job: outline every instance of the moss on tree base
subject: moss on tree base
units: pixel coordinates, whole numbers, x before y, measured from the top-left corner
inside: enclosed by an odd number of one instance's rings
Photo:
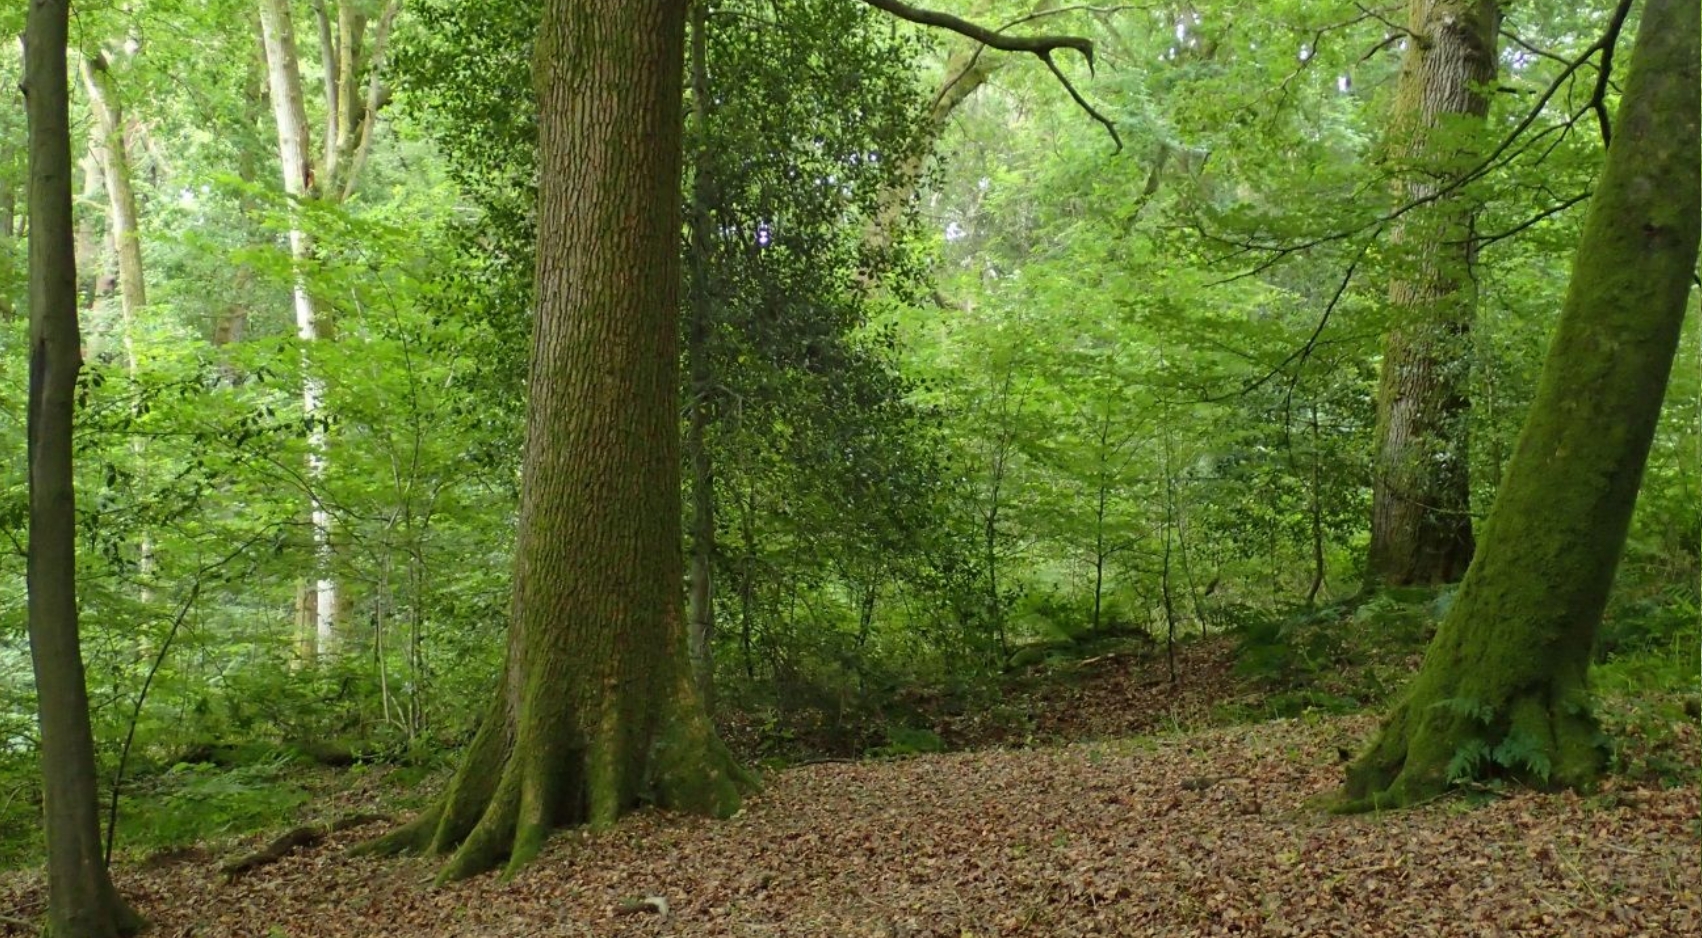
[[[1349,767],[1344,787],[1324,803],[1331,810],[1344,813],[1411,807],[1437,798],[1457,785],[1470,782],[1509,781],[1540,789],[1590,789],[1605,765],[1604,739],[1579,694],[1564,694],[1556,703],[1551,693],[1521,692],[1494,706],[1419,686],[1403,698],[1386,720],[1370,749]]]
[[[534,738],[532,746],[515,747],[505,714],[499,705],[485,720],[444,797],[412,821],[383,836],[355,848],[357,853],[388,855],[408,853],[449,856],[435,880],[441,885],[503,867],[505,876],[513,875],[540,853],[553,829],[581,824],[604,828],[645,801],[673,810],[724,818],[738,811],[744,794],[757,788],[757,778],[739,765],[714,733],[707,718],[692,712],[671,719],[649,751],[639,755],[645,777],[636,785],[628,784],[623,768],[634,764],[633,754],[612,751],[625,734],[614,733],[586,747],[572,748]]]

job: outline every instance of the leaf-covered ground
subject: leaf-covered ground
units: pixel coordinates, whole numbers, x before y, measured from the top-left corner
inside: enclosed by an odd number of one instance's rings
[[[1267,723],[1160,737],[1025,750],[994,750],[855,764],[823,764],[778,771],[738,817],[721,823],[646,812],[602,833],[562,833],[536,864],[510,882],[492,876],[433,890],[431,861],[351,858],[340,849],[376,829],[350,830],[227,886],[218,872],[219,857],[193,853],[177,862],[119,869],[119,881],[164,936],[380,936],[396,938],[652,935],[703,936],[1438,935],[1673,936],[1702,934],[1698,791],[1610,789],[1591,798],[1516,793],[1474,808],[1453,800],[1395,815],[1341,818],[1320,814],[1302,804],[1338,780],[1337,746],[1354,746],[1373,726],[1367,718]],[[16,877],[0,882],[0,910],[38,904],[39,883]],[[631,905],[650,896],[666,900],[666,913]],[[1694,760],[1697,735],[1690,727],[1684,746]]]

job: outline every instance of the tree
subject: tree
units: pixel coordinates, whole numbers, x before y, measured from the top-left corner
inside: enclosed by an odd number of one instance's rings
[[[681,136],[685,3],[632,0],[548,0],[538,35],[535,68],[540,108],[537,297],[511,627],[502,683],[445,798],[417,819],[375,843],[374,849],[454,852],[440,876],[448,880],[483,872],[507,857],[511,872],[533,857],[557,824],[608,824],[641,801],[718,816],[731,814],[751,781],[716,738],[689,670],[682,607],[678,329]]]
[[[77,525],[72,467],[72,426],[81,357],[77,315],[72,212],[67,59],[68,3],[39,0],[30,6],[26,37],[25,91],[29,126],[30,377],[28,411],[29,518],[28,627],[39,706],[49,881],[48,929],[59,938],[102,938],[139,931],[142,922],[115,890],[101,856],[93,740],[79,639],[75,570]]]
[[[1453,583],[1463,573],[1473,554],[1465,415],[1468,404],[1468,336],[1475,310],[1473,210],[1458,191],[1462,159],[1474,155],[1471,143],[1489,111],[1488,88],[1495,76],[1500,9],[1497,0],[1409,0],[1406,44],[1392,115],[1398,171],[1397,195],[1403,203],[1419,205],[1397,221],[1390,238],[1400,265],[1387,290],[1392,321],[1386,337],[1378,399],[1368,579],[1384,585]]]
[[[336,29],[324,0],[314,2],[325,102],[325,125],[319,159],[314,161],[290,0],[259,0],[259,24],[276,127],[283,191],[293,201],[289,240],[294,271],[293,302],[298,336],[305,344],[335,338],[335,322],[308,282],[308,270],[316,250],[302,217],[303,202],[341,203],[353,195],[369,153],[379,111],[388,95],[380,79],[390,31],[401,0],[385,2],[375,26],[370,50],[363,48],[368,22],[358,3],[336,3]],[[348,595],[339,589],[330,569],[335,548],[332,516],[323,492],[329,456],[329,417],[324,412],[325,382],[307,363],[301,400],[308,429],[307,483],[310,487],[311,525],[319,574],[315,583],[298,586],[297,625],[304,659],[334,648],[339,622],[347,619]],[[368,78],[364,95],[356,95],[361,76]]]
[[[1461,779],[1505,775],[1545,786],[1585,787],[1599,772],[1603,761],[1585,693],[1592,647],[1625,540],[1679,339],[1702,226],[1702,149],[1699,145],[1699,9],[1694,0],[1648,0],[1643,14],[1619,117],[1575,258],[1569,290],[1533,403],[1474,559],[1417,675],[1387,718],[1375,743],[1349,770],[1342,805],[1351,808],[1406,805],[1423,800]]]

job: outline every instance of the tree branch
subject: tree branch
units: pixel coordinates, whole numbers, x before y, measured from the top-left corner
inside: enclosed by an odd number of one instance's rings
[[[911,6],[898,0],[861,0],[866,4],[917,25],[951,31],[997,50],[1031,54],[1041,59],[1067,91],[1074,102],[1092,118],[1106,128],[1119,153],[1122,148],[1122,142],[1113,122],[1088,103],[1055,63],[1052,54],[1061,49],[1073,50],[1082,56],[1087,63],[1091,74],[1094,68],[1094,47],[1090,38],[1070,36],[1013,36],[984,27],[951,14]]]
[[[1609,88],[1614,52],[1618,36],[1628,15],[1632,0],[1619,0],[1606,33],[1596,44],[1602,51],[1602,58],[1598,68],[1597,81],[1589,104],[1597,116],[1604,148],[1611,143],[1611,121],[1605,103],[1606,93]]]

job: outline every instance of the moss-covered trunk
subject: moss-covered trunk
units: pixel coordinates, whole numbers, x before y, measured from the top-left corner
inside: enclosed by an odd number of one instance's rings
[[[1567,296],[1531,410],[1483,533],[1479,552],[1411,687],[1403,694],[1371,749],[1349,771],[1342,805],[1351,808],[1404,805],[1432,796],[1460,778],[1508,776],[1547,786],[1586,786],[1601,769],[1601,751],[1586,700],[1586,679],[1593,643],[1623,546],[1679,336],[1698,247],[1699,201],[1698,91],[1698,5],[1696,0],[1648,0],[1615,133],[1590,209]]]
[[[535,65],[540,105],[540,191],[537,296],[511,630],[503,681],[443,802],[374,846],[454,854],[441,875],[449,880],[481,872],[507,859],[510,872],[537,854],[552,827],[577,823],[607,824],[642,801],[710,815],[731,814],[748,780],[715,736],[690,675],[682,610],[678,332],[682,65],[686,4],[681,0],[550,0],[543,16]]]
[[[1495,79],[1499,8],[1497,0],[1408,0],[1408,27],[1415,39],[1406,44],[1393,110],[1391,153],[1398,176],[1397,196],[1403,204],[1417,204],[1396,223],[1390,242],[1399,267],[1388,288],[1391,323],[1386,337],[1378,398],[1368,579],[1379,586],[1456,582],[1468,566],[1474,547],[1470,515],[1467,434],[1468,334],[1475,315],[1473,205],[1452,187],[1472,160],[1488,108],[1487,88]]]

